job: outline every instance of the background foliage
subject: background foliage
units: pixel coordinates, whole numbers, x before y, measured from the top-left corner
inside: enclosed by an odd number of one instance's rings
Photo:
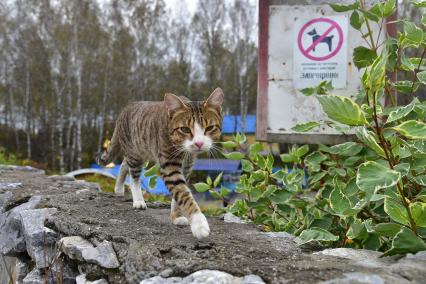
[[[256,78],[256,18],[254,1],[240,0],[230,2],[218,0],[200,0],[193,14],[186,10],[186,1],[177,1],[172,10],[167,9],[164,0],[109,0],[105,1],[87,0],[13,0],[0,2],[0,143],[8,151],[22,158],[36,160],[52,170],[67,171],[85,165],[92,161],[93,154],[101,149],[104,140],[111,137],[114,122],[121,109],[130,102],[136,100],[162,100],[165,92],[172,92],[197,100],[205,99],[218,85],[225,90],[225,113],[242,114],[253,113],[255,108]]]

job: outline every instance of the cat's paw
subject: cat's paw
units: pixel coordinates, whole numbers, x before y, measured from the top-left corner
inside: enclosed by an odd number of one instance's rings
[[[140,200],[142,201],[133,201],[133,208],[137,209],[141,209],[144,210],[148,207],[147,206],[144,200]]]
[[[197,213],[192,216],[191,221],[191,229],[192,233],[197,239],[201,239],[206,237],[210,234],[210,230],[206,217],[201,213]]]
[[[189,221],[186,217],[180,216],[182,217],[178,217],[173,220],[173,224],[177,226],[185,226],[189,225]]]

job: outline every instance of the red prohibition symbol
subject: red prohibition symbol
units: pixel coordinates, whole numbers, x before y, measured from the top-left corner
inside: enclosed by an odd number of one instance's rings
[[[307,22],[303,26],[299,32],[297,40],[299,49],[304,56],[312,60],[317,61],[323,61],[333,57],[338,53],[342,46],[343,42],[343,32],[339,24],[332,20],[327,18],[317,18]],[[316,56],[312,55],[311,51],[315,51],[315,47],[322,42],[327,43],[330,51],[330,53],[324,56]],[[314,24],[320,22],[326,23],[330,25],[327,30],[321,35],[317,35],[315,29]],[[312,36],[313,36],[313,43],[305,49],[302,44],[302,37],[305,32]],[[338,35],[337,44],[333,50],[331,45],[333,37],[328,36],[335,28]],[[308,33],[307,31],[310,26],[313,29]]]

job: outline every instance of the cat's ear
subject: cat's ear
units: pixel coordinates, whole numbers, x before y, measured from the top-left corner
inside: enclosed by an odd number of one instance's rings
[[[166,93],[164,97],[164,101],[169,114],[175,112],[180,109],[185,109],[187,108],[181,98],[171,93]]]
[[[219,108],[222,106],[224,94],[221,88],[216,88],[212,93],[207,99],[204,104],[206,105],[204,106],[209,106],[217,108]]]

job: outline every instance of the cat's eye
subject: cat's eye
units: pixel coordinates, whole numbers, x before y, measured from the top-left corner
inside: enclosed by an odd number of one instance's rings
[[[191,129],[188,127],[182,127],[180,128],[182,132],[188,134],[192,133]]]
[[[211,126],[206,127],[205,132],[209,132],[213,130],[215,126],[209,125]]]

